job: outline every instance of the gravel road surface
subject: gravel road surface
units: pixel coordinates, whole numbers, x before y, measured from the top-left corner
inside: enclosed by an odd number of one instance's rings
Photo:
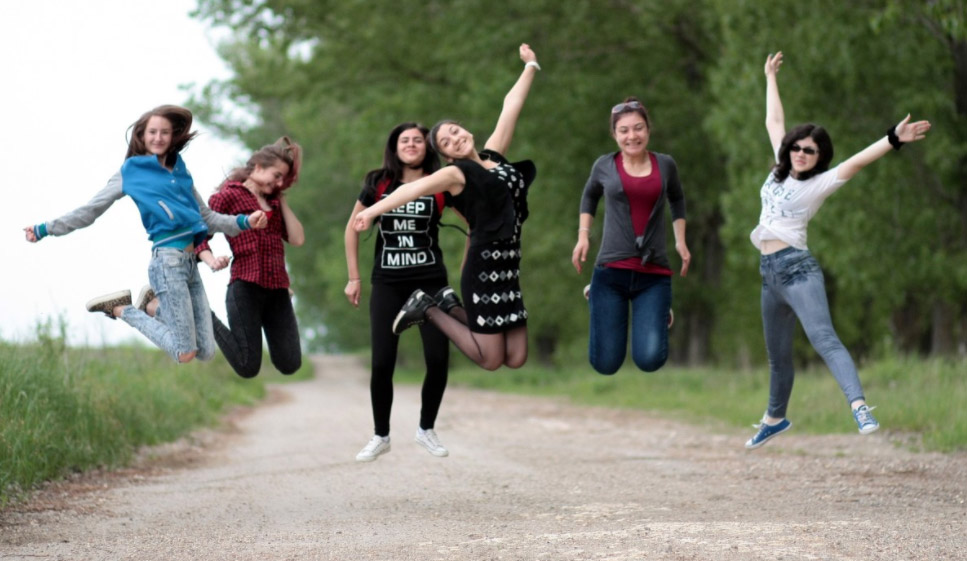
[[[28,503],[0,513],[0,559],[5,560],[431,560],[967,560],[967,455],[914,454],[893,443],[885,430],[870,436],[848,435],[806,436],[793,430],[753,453],[742,448],[752,429],[693,427],[646,413],[571,406],[563,400],[512,396],[450,387],[436,429],[451,456],[437,459],[413,442],[419,411],[419,388],[398,386],[393,414],[392,451],[368,465],[353,459],[371,435],[367,368],[351,357],[314,357],[319,375],[310,382],[273,386],[267,402],[229,418],[225,429],[201,432],[179,443],[149,450],[135,468],[83,476],[48,487]]]

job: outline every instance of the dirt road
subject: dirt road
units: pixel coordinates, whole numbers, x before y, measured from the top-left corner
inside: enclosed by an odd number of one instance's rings
[[[54,486],[30,504],[0,515],[0,559],[103,560],[599,560],[828,560],[967,559],[967,455],[912,454],[892,445],[885,434],[811,437],[791,432],[752,454],[741,447],[749,432],[694,427],[635,412],[575,407],[558,400],[518,397],[450,388],[436,429],[452,454],[446,458],[433,457],[413,442],[419,407],[419,388],[398,386],[393,414],[392,451],[367,465],[353,460],[371,432],[366,369],[349,358],[320,357],[317,380],[274,388],[273,399],[231,422],[233,430],[201,434],[194,441],[153,451],[157,457],[143,467]]]

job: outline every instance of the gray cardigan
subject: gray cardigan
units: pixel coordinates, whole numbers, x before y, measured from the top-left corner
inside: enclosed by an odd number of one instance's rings
[[[642,250],[636,249],[636,235],[633,229],[629,202],[623,188],[617,168],[615,158],[618,153],[614,152],[600,157],[595,163],[585,186],[579,212],[595,215],[600,198],[604,195],[606,212],[601,243],[595,265],[599,266],[631,257],[642,256],[644,262],[671,269],[666,252],[665,213],[665,200],[669,203],[673,220],[685,218],[685,201],[675,162],[671,156],[655,152],[662,181],[661,193],[650,216],[643,236]]]

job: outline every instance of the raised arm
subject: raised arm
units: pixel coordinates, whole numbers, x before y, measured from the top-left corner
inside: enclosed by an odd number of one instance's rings
[[[861,169],[885,155],[893,148],[899,149],[902,144],[922,140],[930,129],[931,125],[927,120],[910,123],[909,113],[900,123],[886,135],[840,164],[837,168],[837,178],[847,180],[851,178]],[[895,134],[896,138],[891,142],[890,133]]]
[[[284,193],[279,194],[280,207],[286,231],[286,235],[288,243],[293,246],[298,247],[303,245],[305,241],[304,227],[291,208],[288,203]]]
[[[352,225],[357,232],[368,229],[376,217],[425,195],[430,195],[447,191],[454,195],[459,194],[464,189],[465,179],[463,172],[456,166],[447,166],[430,175],[402,185],[390,194],[366,209],[357,213]]]
[[[536,55],[527,44],[522,44],[519,50],[521,59],[525,64],[523,71],[514,85],[504,98],[503,106],[496,126],[492,134],[485,144],[485,148],[495,151],[501,154],[506,154],[512,140],[517,121],[527,97],[536,72],[540,69],[536,59]]]
[[[774,154],[778,152],[782,140],[786,133],[784,119],[784,113],[778,89],[777,74],[783,60],[782,52],[778,51],[775,55],[770,54],[767,58],[764,69],[767,83],[766,96],[766,117],[765,124],[773,150]]]

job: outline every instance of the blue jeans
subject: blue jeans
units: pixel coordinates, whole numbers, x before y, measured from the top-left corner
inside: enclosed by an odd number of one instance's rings
[[[197,351],[196,357],[200,360],[209,360],[214,356],[216,347],[214,339],[210,307],[198,269],[198,263],[193,252],[169,248],[157,248],[152,251],[152,258],[149,265],[149,281],[160,302],[157,317],[153,318],[132,306],[124,308],[121,319],[139,331],[151,341],[177,361],[182,354]]]
[[[762,281],[761,303],[764,332],[770,367],[770,394],[767,415],[782,419],[785,415],[794,380],[793,347],[796,319],[800,322],[812,346],[821,356],[839,384],[849,404],[864,397],[854,362],[835,332],[831,320],[822,271],[818,263],[808,251],[790,247],[761,257],[760,270]]]
[[[589,298],[590,313],[589,358],[592,367],[601,374],[613,374],[621,367],[626,355],[629,324],[629,303],[631,322],[632,358],[638,368],[647,372],[655,371],[665,364],[668,354],[668,324],[671,299],[671,277],[663,275],[647,274],[625,269],[594,267]]]

